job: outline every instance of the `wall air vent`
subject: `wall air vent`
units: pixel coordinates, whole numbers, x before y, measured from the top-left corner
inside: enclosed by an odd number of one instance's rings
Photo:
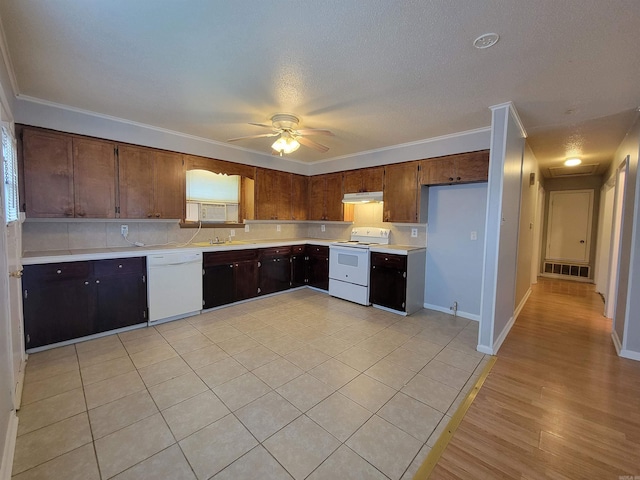
[[[561,166],[557,167],[549,167],[548,169],[550,177],[554,178],[574,176],[581,176],[594,175],[599,167],[599,164],[585,164],[572,167]]]

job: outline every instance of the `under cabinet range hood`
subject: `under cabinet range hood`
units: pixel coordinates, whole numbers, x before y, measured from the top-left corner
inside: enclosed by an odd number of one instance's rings
[[[350,204],[378,203],[383,202],[383,192],[361,192],[357,193],[350,193],[344,194],[344,197],[341,203]]]

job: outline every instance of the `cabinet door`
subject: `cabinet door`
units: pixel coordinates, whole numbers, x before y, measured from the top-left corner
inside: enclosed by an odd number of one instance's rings
[[[68,135],[41,131],[24,128],[22,136],[22,157],[24,168],[24,178],[25,206],[26,216],[30,218],[47,217],[74,217],[73,154],[72,136]]]
[[[291,276],[291,268],[290,264],[291,252],[290,248],[275,247],[260,251],[259,256],[260,265],[259,270],[259,282],[260,294],[267,294],[285,290],[290,288]]]
[[[291,174],[274,170],[264,169],[259,168],[256,172],[256,196],[255,207],[257,219],[268,220],[277,220],[275,219],[287,220],[291,219]]]
[[[307,250],[308,262],[308,285],[317,288],[324,290],[328,290],[329,278],[329,247],[323,246],[309,245]]]
[[[115,143],[78,137],[73,137],[74,165],[74,192],[75,216],[83,218],[115,218],[116,196],[116,176]]]
[[[95,301],[96,331],[103,332],[146,322],[147,301],[146,290],[146,257],[136,257],[134,258],[116,259],[93,261],[93,280],[96,294]]]
[[[349,171],[345,171],[343,178],[344,193],[356,193],[364,191],[363,188],[363,183],[362,170],[351,170]]]
[[[392,165],[385,166],[384,203],[384,213],[383,218],[385,222],[405,222],[409,223],[418,221],[418,185],[417,180],[418,166],[418,162],[410,162]]]
[[[309,188],[309,177],[294,174],[292,175],[291,200],[291,220],[305,220],[308,218],[309,194],[308,190]]]
[[[489,150],[481,151],[458,155],[456,161],[456,165],[457,171],[456,180],[462,183],[477,182],[488,181],[489,155]]]
[[[238,301],[256,297],[258,294],[258,265],[257,260],[247,260],[239,261],[234,263],[234,287],[235,285],[234,301]]]
[[[384,167],[372,167],[362,170],[362,191],[367,192],[379,192],[383,190]]]
[[[154,213],[153,155],[151,150],[122,145],[118,147],[119,181],[120,218],[152,218]]]
[[[23,290],[23,305],[25,348],[29,349],[90,335],[97,332],[91,309],[91,300],[95,293],[95,286],[90,281],[90,262],[71,262],[62,264],[30,265],[24,267]]]
[[[325,214],[325,219],[328,220],[343,221],[343,205],[342,201],[343,197],[342,180],[342,173],[326,174]]]
[[[182,219],[185,215],[185,184],[186,180],[183,166],[183,160],[182,155],[170,152],[156,151],[154,153],[154,217],[159,218]]]
[[[371,253],[371,259],[370,282],[370,303],[401,311],[405,311],[406,301],[406,257],[395,255],[390,255],[375,253]]]
[[[456,174],[455,161],[450,157],[441,157],[443,158],[426,159],[421,161],[421,170],[420,185],[437,185],[450,184],[456,182]]]
[[[295,288],[306,284],[308,271],[307,273],[306,247],[304,245],[292,246],[291,265],[291,287]]]
[[[203,308],[206,309],[234,302],[235,291],[234,284],[234,274],[233,263],[226,263],[218,265],[208,266],[204,268],[203,285],[203,297],[204,303]]]
[[[309,211],[308,220],[323,220],[325,215],[324,203],[326,183],[325,175],[316,175],[309,178],[309,206],[308,213]]]

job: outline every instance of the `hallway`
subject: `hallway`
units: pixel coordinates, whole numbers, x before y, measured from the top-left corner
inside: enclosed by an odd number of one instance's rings
[[[602,316],[603,303],[590,284],[540,278],[523,310],[499,352],[498,359],[477,396],[432,473],[431,479],[449,478],[604,479],[618,480],[622,475],[640,476],[640,363],[617,357],[611,337],[611,321]]]

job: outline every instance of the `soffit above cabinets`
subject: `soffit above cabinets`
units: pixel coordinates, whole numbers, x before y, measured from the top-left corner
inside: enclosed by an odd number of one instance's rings
[[[265,132],[247,122],[265,123],[276,112],[291,112],[301,117],[301,128],[331,129],[336,136],[322,139],[329,149],[325,154],[305,147],[284,158],[306,163],[330,160],[490,126],[492,105],[513,101],[531,138],[534,152],[541,162],[566,155],[562,149],[581,126],[602,118],[598,130],[611,139],[602,154],[609,158],[629,127],[632,113],[640,103],[636,79],[640,61],[637,51],[637,26],[640,22],[640,2],[633,0],[582,0],[519,2],[436,2],[376,0],[295,1],[286,8],[259,0],[232,2],[192,0],[188,3],[114,0],[108,2],[9,0],[0,2],[0,13],[18,105],[35,101],[122,119],[227,144],[226,139]],[[271,138],[258,138],[228,148],[270,154]],[[501,37],[495,46],[480,51],[471,45],[476,37],[496,31]],[[586,143],[584,156],[600,148]]]

